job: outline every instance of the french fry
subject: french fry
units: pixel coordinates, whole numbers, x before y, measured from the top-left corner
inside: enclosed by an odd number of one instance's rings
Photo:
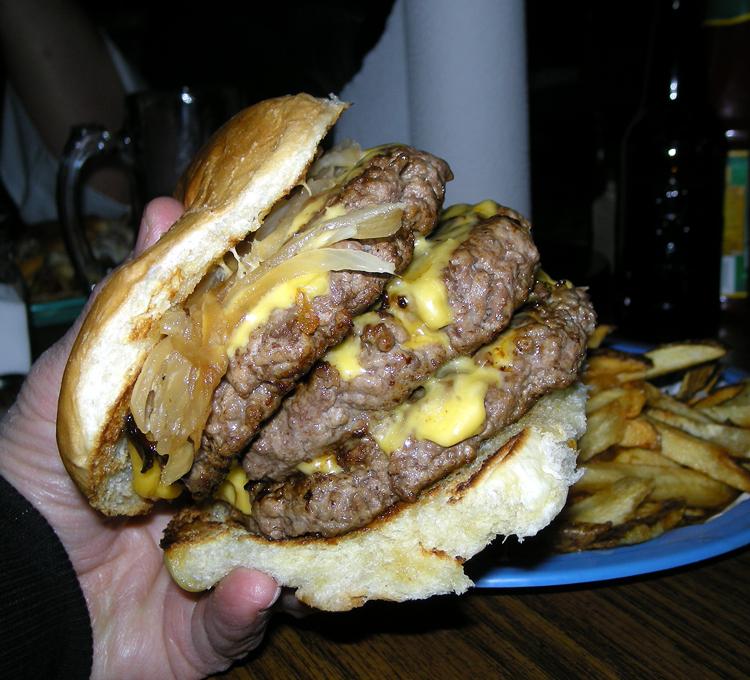
[[[683,521],[686,523],[696,523],[703,522],[711,516],[712,512],[710,509],[702,508],[687,507],[683,515]]]
[[[634,465],[662,466],[669,467],[680,467],[679,464],[663,456],[657,451],[636,447],[631,448],[619,448],[612,459],[612,462]]]
[[[635,418],[640,415],[646,405],[647,399],[645,389],[642,383],[626,388],[625,393],[619,400],[625,417],[630,419]]]
[[[641,543],[655,538],[678,525],[682,520],[685,510],[684,504],[672,501],[665,503],[655,512],[637,519],[627,522],[620,526],[614,528],[588,545],[589,548],[602,549],[613,548],[619,546]]]
[[[750,493],[750,428],[750,408],[750,380],[737,386],[714,388],[722,373],[716,360],[726,354],[725,347],[714,341],[671,343],[637,356],[599,346],[610,330],[601,328],[592,340],[583,379],[590,390],[586,408],[588,428],[577,444],[583,476],[571,487],[568,503],[552,531],[554,547],[562,551],[608,548],[650,540],[678,525],[703,521],[732,502],[743,491]],[[674,397],[646,381],[677,371],[685,371]]]
[[[653,484],[650,480],[634,477],[623,477],[610,486],[602,489],[566,508],[564,520],[573,523],[604,523],[621,524],[630,518],[638,507],[651,492]]]
[[[615,326],[612,325],[600,324],[595,329],[588,342],[588,349],[594,349],[599,348],[604,339],[615,330]]]
[[[718,359],[726,354],[726,348],[714,341],[695,341],[689,342],[666,344],[649,351],[643,355],[651,361],[652,365],[647,371],[645,378],[650,379]]]
[[[693,436],[676,428],[658,421],[652,421],[661,435],[661,454],[687,467],[701,472],[716,480],[720,481],[742,491],[750,492],[750,474],[733,460],[724,449],[715,444]]]
[[[710,390],[717,380],[720,373],[717,362],[712,364],[706,364],[686,371],[681,381],[677,392],[675,396],[682,401],[687,401],[693,398],[697,394],[701,392]]]
[[[584,382],[591,382],[598,385],[614,386],[636,380],[643,379],[652,365],[651,361],[642,355],[635,355],[615,350],[605,348],[596,350],[590,353],[587,361],[587,365],[584,374]]]
[[[626,391],[626,388],[617,386],[619,387],[610,387],[589,395],[586,405],[586,413],[588,415],[623,397]]]
[[[651,517],[662,511],[666,503],[674,502],[672,501],[660,501],[646,500],[640,504],[633,514],[632,519],[643,519]]]
[[[589,415],[586,432],[579,441],[579,461],[586,461],[616,444],[621,440],[626,428],[626,419],[623,414],[623,408],[618,401],[613,401]]]
[[[717,422],[728,422],[738,426],[750,428],[750,380],[742,383],[743,389],[735,396],[718,405],[700,408],[700,412],[705,414]]]
[[[722,387],[702,398],[690,403],[694,408],[703,409],[714,406],[717,406],[738,396],[744,389],[744,383],[736,383]]]
[[[733,457],[750,459],[750,430],[734,426],[711,422],[711,423],[700,422],[673,412],[655,408],[648,408],[647,415],[651,418],[680,429],[689,434],[714,443],[722,447]]]
[[[593,351],[589,353],[586,372],[592,374],[602,373],[611,374],[629,373],[649,370],[652,366],[652,361],[643,355],[638,355],[608,348]]]
[[[714,422],[711,417],[702,411],[691,407],[670,396],[663,393],[657,388],[649,383],[645,383],[647,396],[647,402],[652,407],[672,412],[681,416],[706,423]]]
[[[635,476],[653,481],[653,489],[650,495],[651,500],[664,501],[672,499],[683,499],[687,506],[702,508],[723,508],[737,496],[737,491],[730,486],[715,480],[697,471],[680,467],[670,467],[659,465],[631,465],[622,463],[593,461],[583,466],[584,475],[573,486],[574,491],[588,492],[592,493],[624,477]]]
[[[715,366],[715,370],[711,378],[707,383],[703,389],[706,394],[712,393],[715,389],[722,376],[722,371],[718,362]]]
[[[585,524],[581,523],[569,525],[558,523],[554,525],[554,531],[553,546],[556,551],[565,553],[585,550],[592,546],[596,541],[598,537],[605,535],[612,527],[608,524]]]
[[[636,447],[646,449],[657,450],[660,446],[660,439],[658,431],[652,423],[644,417],[639,417],[626,420],[625,428],[619,443],[622,447]]]
[[[612,387],[594,394],[587,400],[586,410],[588,415],[613,402],[618,402],[620,410],[624,417],[629,418],[634,418],[641,413],[647,401],[645,388],[641,383],[627,386]]]

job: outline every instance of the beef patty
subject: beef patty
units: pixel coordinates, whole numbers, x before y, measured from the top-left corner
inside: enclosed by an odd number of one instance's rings
[[[496,368],[499,378],[488,386],[484,401],[486,416],[480,432],[452,446],[443,447],[433,441],[411,437],[388,456],[368,433],[354,446],[340,452],[338,457],[343,473],[296,475],[280,482],[255,486],[251,515],[244,518],[249,529],[273,539],[298,536],[310,533],[333,536],[364,526],[395,503],[415,500],[421,491],[476,457],[480,444],[523,415],[542,395],[573,384],[585,355],[587,339],[596,324],[594,312],[585,290],[560,285],[552,287],[539,287],[535,292],[535,302],[514,317],[510,328],[494,343],[481,349],[474,357],[475,365]]]
[[[242,462],[249,479],[284,479],[301,462],[313,459],[368,427],[370,419],[406,400],[413,391],[442,365],[456,356],[470,354],[496,337],[509,323],[514,311],[526,301],[532,286],[539,256],[531,237],[529,224],[514,211],[498,206],[498,214],[479,222],[451,254],[440,275],[445,286],[453,321],[442,329],[444,342],[415,343],[396,312],[382,311],[365,315],[366,323],[355,323],[354,337],[360,374],[346,380],[332,364],[323,360],[260,431]]]
[[[282,398],[313,365],[328,348],[340,342],[350,329],[352,318],[373,304],[382,292],[387,279],[382,275],[350,271],[329,273],[329,293],[309,300],[299,295],[295,306],[274,311],[266,322],[250,334],[249,342],[230,359],[228,370],[214,394],[210,414],[192,467],[184,482],[196,498],[207,497],[225,476],[237,454],[246,446],[262,422],[277,409]],[[403,146],[382,148],[368,160],[360,173],[329,198],[322,210],[339,204],[350,210],[386,203],[400,203],[404,206],[401,229],[392,237],[359,241],[352,240],[339,242],[335,247],[363,250],[393,264],[401,272],[411,261],[415,234],[427,234],[433,229],[443,201],[445,182],[453,177],[446,162],[427,153]]]

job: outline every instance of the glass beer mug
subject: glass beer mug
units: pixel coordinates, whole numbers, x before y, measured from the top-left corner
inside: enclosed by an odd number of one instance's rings
[[[93,168],[104,166],[121,166],[130,179],[131,219],[136,225],[145,204],[154,197],[172,194],[180,176],[208,137],[242,106],[240,92],[233,88],[199,89],[186,86],[172,90],[139,92],[126,97],[126,112],[124,128],[119,131],[112,131],[95,124],[77,126],[73,129],[63,155],[58,176],[58,212],[68,250],[79,278],[88,290],[117,263],[95,255],[85,229],[85,218],[82,213],[81,188]]]

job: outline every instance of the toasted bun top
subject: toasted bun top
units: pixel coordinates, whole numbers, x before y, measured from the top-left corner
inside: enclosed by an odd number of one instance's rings
[[[141,255],[120,267],[105,281],[90,308],[71,353],[63,378],[58,408],[57,429],[58,446],[66,468],[93,505],[107,514],[135,514],[147,511],[151,504],[137,496],[131,488],[130,464],[121,437],[130,392],[147,354],[158,340],[151,331],[165,312],[173,305],[184,301],[216,261],[258,225],[275,203],[302,180],[318,146],[346,105],[334,99],[323,101],[303,94],[264,101],[237,114],[210,139],[179,183],[176,194],[185,204],[186,213],[159,241]]]

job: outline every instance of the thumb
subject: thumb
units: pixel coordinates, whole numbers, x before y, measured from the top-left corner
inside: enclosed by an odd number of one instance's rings
[[[269,609],[279,596],[280,588],[271,577],[260,572],[239,567],[225,577],[209,595],[201,599],[194,610],[192,621],[192,636],[198,656],[207,664],[214,665],[218,660],[226,661],[240,658],[256,647],[261,642],[270,614]]]

